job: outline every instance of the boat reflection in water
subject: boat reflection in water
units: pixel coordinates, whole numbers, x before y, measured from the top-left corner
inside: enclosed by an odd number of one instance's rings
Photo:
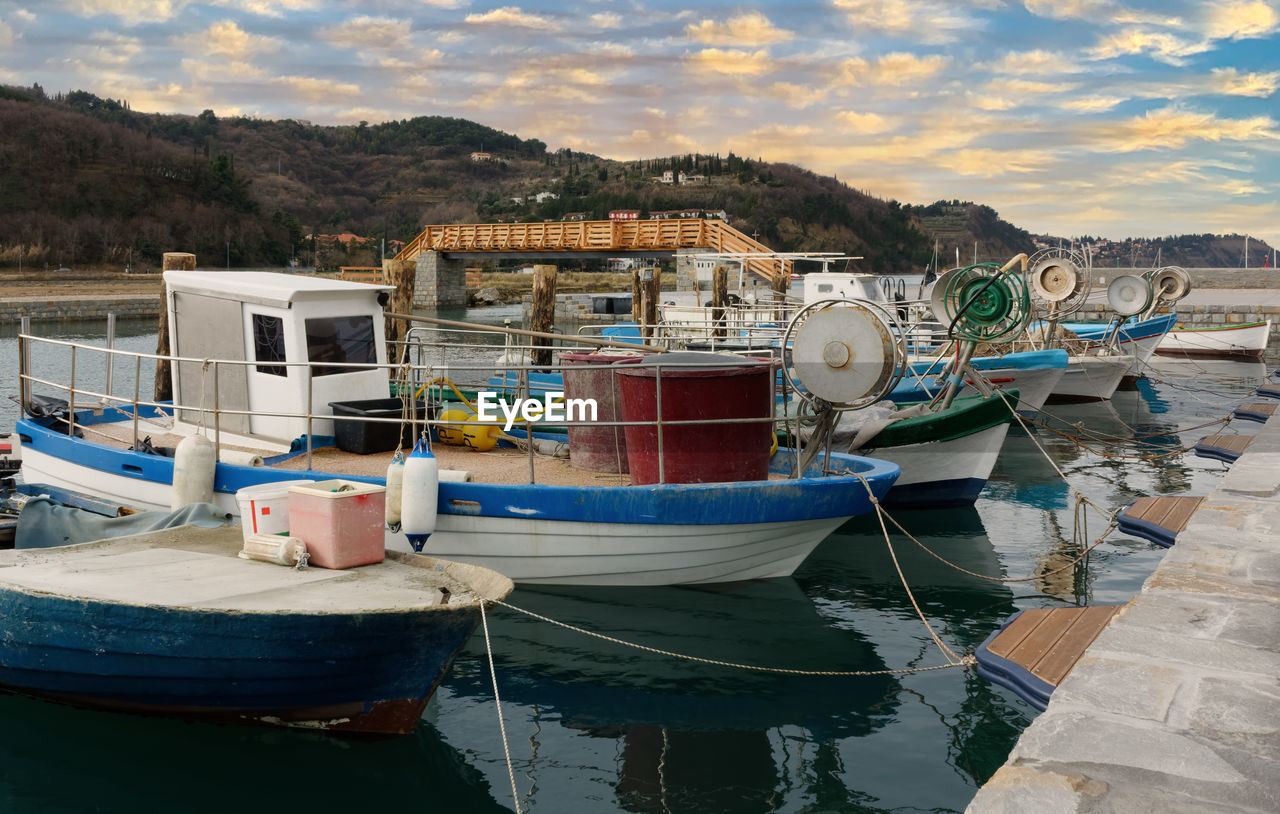
[[[1000,766],[1034,712],[1021,701],[968,670],[945,670],[902,676],[904,690],[898,720],[910,739],[897,747],[904,751],[894,759],[897,781],[909,785],[912,768],[928,762],[944,762],[955,770],[955,786],[949,790],[949,802],[936,801],[938,809],[963,808],[965,787],[980,785]],[[929,666],[943,662],[904,588],[876,518],[860,518],[850,522],[819,548],[796,577],[809,595],[825,597],[820,607],[836,624],[854,624],[874,642],[883,659],[891,665]],[[959,654],[970,653],[1017,608],[1045,604],[1035,583],[1005,584],[968,575],[936,559],[890,526],[894,555],[922,612],[945,643]],[[897,519],[924,547],[964,570],[993,577],[1005,577],[1001,554],[983,519],[994,508],[1006,514],[1009,510],[981,498],[975,508],[899,513]],[[888,759],[874,755],[875,742],[867,744],[862,758],[872,765]],[[1030,602],[1018,602],[1030,594]]]
[[[895,676],[833,677],[778,675],[675,659],[599,640],[506,609],[491,614],[490,632],[511,743],[519,742],[511,721],[522,713],[545,760],[528,757],[527,771],[535,781],[525,805],[538,810],[576,809],[571,799],[557,799],[556,768],[583,747],[555,734],[567,732],[599,742],[592,749],[616,756],[600,778],[616,795],[615,805],[627,810],[766,810],[780,803],[793,783],[823,782],[812,761],[834,744],[878,731],[895,716],[901,687]],[[519,587],[509,600],[518,607],[631,642],[722,661],[808,670],[884,670],[885,664],[857,629],[828,625],[794,579],[782,578],[717,586],[612,589],[587,587]],[[456,669],[441,691],[440,724],[446,732],[459,695],[483,701],[493,697],[487,670],[474,669],[480,658],[466,658],[468,669]],[[469,645],[472,657],[483,653],[483,636]]]
[[[373,800],[377,811],[421,811],[428,800],[433,811],[468,812],[505,812],[510,808],[495,801],[486,779],[428,725],[419,725],[411,735],[377,740],[348,740],[314,733],[234,725],[196,724],[173,720],[85,710],[18,696],[0,695],[0,809],[9,814],[33,814],[37,812],[217,812],[368,811]],[[64,766],[63,783],[53,778],[52,766]],[[497,788],[499,799],[507,802],[511,796],[505,785]]]
[[[910,805],[954,811],[1000,765],[1032,713],[1026,705],[960,668],[898,676],[820,677],[766,674],[672,659],[601,641],[504,609],[490,616],[490,632],[513,759],[526,811],[574,808],[569,779],[590,775],[611,799],[598,810],[657,811],[717,811],[799,809],[886,811]],[[622,592],[599,588],[518,588],[510,601],[520,607],[625,640],[712,659],[802,669],[868,670],[943,664],[897,577],[874,519],[850,522],[819,547],[794,578],[707,587],[639,588]],[[1010,587],[969,577],[943,565],[905,540],[896,547],[921,606],[944,640],[957,652],[970,652],[1017,607]],[[903,522],[937,553],[978,573],[1000,574],[1000,562],[976,510],[904,511]],[[482,665],[483,636],[476,636],[439,694],[437,725],[445,735],[494,726],[489,675]],[[494,787],[506,777],[501,751],[478,760]],[[911,778],[943,761],[957,770],[923,787]]]

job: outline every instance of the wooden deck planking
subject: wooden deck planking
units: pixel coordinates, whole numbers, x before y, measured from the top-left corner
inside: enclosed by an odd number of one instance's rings
[[[1241,454],[1246,450],[1253,437],[1245,435],[1236,435],[1217,434],[1204,437],[1199,443],[1202,446],[1218,448],[1226,451]]]
[[[1031,609],[1024,612],[1009,624],[1007,628],[994,640],[988,649],[994,654],[1009,659],[1009,653],[1029,635],[1033,632],[1047,613],[1049,609]]]
[[[1029,669],[1033,674],[1056,687],[1075,665],[1089,645],[1094,641],[1121,606],[1090,606],[1076,616],[1071,625],[1052,646],[1047,654]]]
[[[987,648],[992,654],[1008,659],[1047,683],[1057,686],[1109,622],[1121,606],[1092,606],[1083,608],[1032,609],[1025,611],[1006,628]]]
[[[1123,513],[1128,518],[1154,524],[1175,534],[1183,531],[1194,513],[1204,501],[1206,497],[1175,496],[1177,497],[1145,497],[1139,499]]]

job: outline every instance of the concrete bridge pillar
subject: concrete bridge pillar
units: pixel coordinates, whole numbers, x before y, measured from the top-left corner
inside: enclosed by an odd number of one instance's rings
[[[413,304],[415,308],[466,307],[466,293],[465,262],[460,259],[446,259],[442,253],[434,251],[424,251],[416,257],[414,297]]]
[[[705,251],[700,249],[677,249],[675,259],[676,281],[676,292],[690,291],[709,290],[710,271],[707,272],[708,282],[702,286],[698,286],[697,268],[698,264],[694,256]]]

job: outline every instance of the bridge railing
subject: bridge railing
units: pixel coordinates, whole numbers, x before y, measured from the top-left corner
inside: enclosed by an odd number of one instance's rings
[[[577,221],[530,223],[429,225],[396,256],[397,260],[412,260],[424,251],[509,252],[530,251],[629,251],[695,249],[732,253],[771,253],[769,248],[718,219],[654,219],[623,221]],[[745,261],[749,272],[770,280],[779,273],[790,274],[790,262],[764,258],[750,258]]]

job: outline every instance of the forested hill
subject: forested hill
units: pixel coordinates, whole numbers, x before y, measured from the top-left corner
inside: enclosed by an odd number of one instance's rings
[[[409,240],[427,223],[559,220],[571,212],[602,220],[613,209],[639,209],[641,217],[665,210],[723,210],[732,225],[778,251],[839,251],[867,258],[860,268],[887,271],[921,270],[939,240],[945,269],[957,245],[966,263],[977,240],[980,259],[1002,259],[1034,248],[1033,236],[1001,219],[990,207],[953,201],[917,208],[875,198],[836,180],[793,166],[728,155],[687,155],[619,162],[567,150],[548,152],[545,144],[461,119],[432,115],[378,124],[319,126],[305,121],[218,117],[209,109],[197,115],[160,115],[131,110],[126,101],[101,98],[84,90],[48,97],[39,86],[0,89],[0,267],[81,265],[155,267],[163,251],[194,251],[204,264],[283,265],[293,255],[308,263],[314,248],[306,235],[351,233],[372,239]],[[656,182],[666,169],[686,176],[686,184]],[[373,261],[366,256],[345,258],[350,265]]]

